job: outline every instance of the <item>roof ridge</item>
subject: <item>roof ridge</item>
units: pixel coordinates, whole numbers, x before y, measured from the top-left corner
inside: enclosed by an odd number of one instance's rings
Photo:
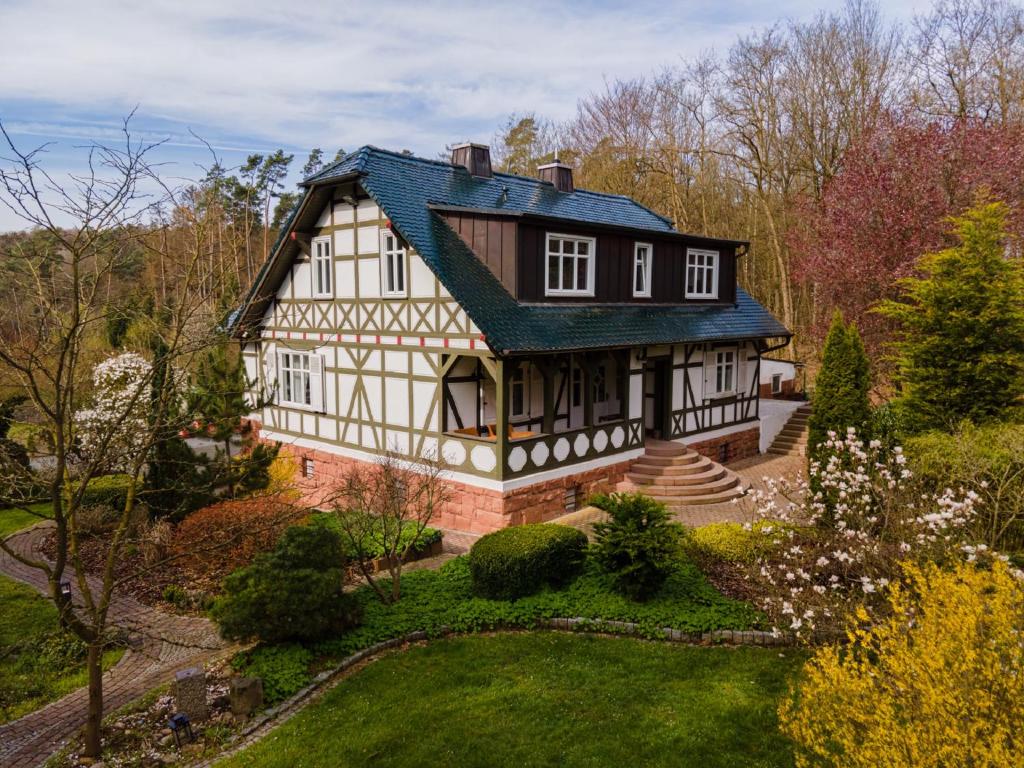
[[[364,154],[369,145],[364,145],[325,166],[314,173],[304,178],[301,183],[307,183],[316,179],[332,171],[342,165],[353,157],[360,154]]]

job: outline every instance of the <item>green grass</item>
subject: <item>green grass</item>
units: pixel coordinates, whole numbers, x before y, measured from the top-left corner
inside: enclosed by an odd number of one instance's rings
[[[29,506],[31,512],[20,509],[10,508],[0,509],[0,538],[4,538],[17,531],[30,526],[49,516],[50,506],[49,502],[41,502]]]
[[[804,657],[799,652],[751,648],[709,648],[543,632],[448,639],[383,657],[329,691],[325,696],[239,755],[219,764],[217,768],[327,768],[377,765],[400,766],[694,766],[700,768],[755,766],[775,768],[793,765],[789,744],[777,731],[776,704]]]
[[[82,660],[71,660],[57,653],[53,646],[52,637],[57,630],[57,613],[52,603],[33,589],[0,575],[0,605],[3,609],[0,624],[0,724],[15,719],[87,684],[87,675]],[[120,658],[122,650],[113,650],[104,654],[104,667],[109,668]],[[13,646],[20,646],[16,652],[11,652]]]

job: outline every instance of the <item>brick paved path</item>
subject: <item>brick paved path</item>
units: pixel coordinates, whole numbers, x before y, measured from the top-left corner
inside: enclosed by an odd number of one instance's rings
[[[765,454],[727,465],[740,477],[745,487],[765,490],[765,476],[777,481],[783,479],[795,481],[798,475],[806,475],[806,458],[802,456]],[[708,505],[695,505],[679,509],[674,514],[674,518],[688,527],[695,527],[718,522],[752,522],[751,508],[741,500],[737,503],[728,502]],[[574,513],[565,515],[553,521],[579,528],[589,534],[593,523],[604,518],[604,513],[597,508],[588,506]]]
[[[224,651],[227,646],[219,637],[214,625],[206,619],[171,615],[144,605],[127,596],[114,596],[109,613],[109,623],[127,630],[134,641],[118,663],[104,674],[104,712],[110,712],[132,701],[154,687],[172,679],[175,670],[202,663]],[[39,765],[62,746],[84,723],[88,692],[83,688],[26,716],[0,727],[0,765],[4,768],[28,768]],[[40,571],[23,565],[0,550],[0,573],[29,585],[46,594],[47,585]],[[39,549],[53,523],[43,523],[8,537],[8,541],[18,553],[42,559]],[[90,586],[96,592],[99,588],[99,580],[90,578]],[[79,601],[76,585],[73,590],[73,600]]]

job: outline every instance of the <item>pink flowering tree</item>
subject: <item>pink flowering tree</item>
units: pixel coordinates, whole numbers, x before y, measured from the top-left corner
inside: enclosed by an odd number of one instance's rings
[[[971,526],[979,499],[973,491],[947,489],[938,494],[921,494],[900,447],[887,452],[877,440],[865,445],[852,428],[843,437],[831,431],[818,458],[810,463],[811,482],[799,481],[794,484],[767,482],[768,490],[751,492],[746,501],[758,522],[748,528],[768,540],[747,578],[756,582],[762,595],[759,606],[767,613],[776,629],[793,631],[800,635],[833,629],[856,603],[884,609],[884,587],[901,576],[903,562],[945,562],[964,557],[971,561],[994,556],[985,546],[971,544]]]

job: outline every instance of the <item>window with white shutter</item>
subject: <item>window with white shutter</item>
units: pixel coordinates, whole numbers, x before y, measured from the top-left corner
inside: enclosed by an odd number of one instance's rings
[[[705,354],[704,372],[705,376],[704,389],[705,398],[719,397],[736,393],[739,374],[739,352],[736,347],[730,348],[709,350]]]
[[[277,355],[278,365],[278,403],[299,406],[323,413],[323,358],[319,355],[305,352],[281,351]]]

